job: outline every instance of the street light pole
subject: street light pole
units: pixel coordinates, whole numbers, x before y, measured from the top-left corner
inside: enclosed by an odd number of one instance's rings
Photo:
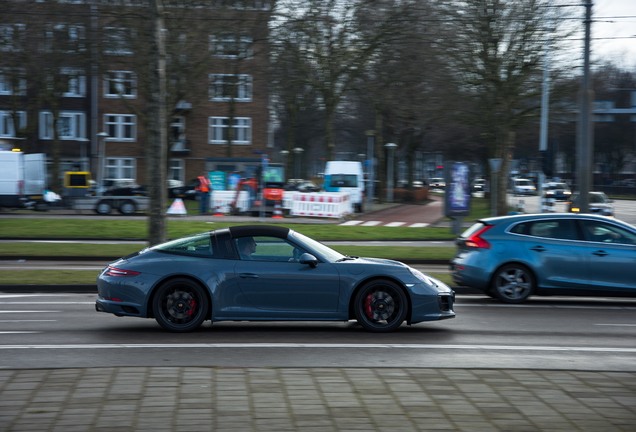
[[[392,203],[393,201],[394,175],[393,170],[394,172],[394,151],[397,147],[397,144],[393,143],[388,143],[384,146],[388,151],[388,158],[387,181],[387,189],[386,198],[387,202]]]
[[[368,179],[367,202],[367,209],[369,212],[372,208],[374,197],[375,175],[374,147],[375,139],[375,131],[373,130],[366,131],[367,139],[367,169]]]
[[[301,156],[304,150],[303,148],[297,147],[293,149],[293,151],[296,155],[295,164],[295,175],[296,179],[299,179],[301,170],[300,171],[301,160]]]
[[[105,155],[105,139],[110,135],[107,133],[102,131],[97,134],[98,139],[99,149],[98,156],[99,154],[97,180],[98,194],[102,195],[104,188],[104,179],[105,171],[104,173]]]

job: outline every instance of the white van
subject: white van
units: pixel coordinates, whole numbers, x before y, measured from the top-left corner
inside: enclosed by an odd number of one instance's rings
[[[27,207],[40,207],[43,203],[43,198],[46,187],[46,167],[45,163],[46,157],[44,154],[25,154],[21,152],[9,151],[0,151],[0,207],[16,208]]]
[[[323,187],[326,192],[349,192],[351,201],[354,211],[359,212],[363,212],[364,192],[365,188],[364,183],[364,176],[361,162],[354,161],[327,161],[324,174],[324,183]]]

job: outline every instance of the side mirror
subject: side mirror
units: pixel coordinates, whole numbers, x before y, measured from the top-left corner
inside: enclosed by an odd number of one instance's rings
[[[318,262],[317,258],[311,254],[307,253],[303,253],[300,257],[299,259],[299,263],[304,264],[306,264],[314,268],[317,266]]]

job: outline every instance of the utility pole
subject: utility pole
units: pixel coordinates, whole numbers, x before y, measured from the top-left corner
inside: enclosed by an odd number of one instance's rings
[[[587,0],[585,5],[586,9],[585,22],[584,66],[580,92],[579,130],[577,136],[577,178],[579,197],[580,213],[586,213],[589,211],[589,194],[593,176],[593,134],[592,109],[593,91],[591,87],[590,76],[590,37],[592,9],[592,0]]]

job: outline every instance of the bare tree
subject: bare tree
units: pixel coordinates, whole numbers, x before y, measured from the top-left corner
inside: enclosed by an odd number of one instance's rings
[[[325,153],[330,160],[334,157],[336,144],[334,129],[335,120],[338,110],[346,96],[350,93],[357,79],[363,72],[366,65],[381,46],[381,42],[399,26],[398,18],[404,10],[400,5],[409,2],[358,0],[311,0],[307,1],[287,0],[278,2],[280,16],[273,31],[280,47],[285,47],[284,40],[295,44],[303,60],[296,63],[298,76],[319,96],[317,102],[324,111]],[[362,19],[370,15],[374,15],[374,21]]]
[[[537,115],[539,106],[543,63],[545,49],[551,44],[550,49],[555,52],[557,46],[551,41],[560,39],[554,35],[561,22],[556,10],[548,0],[466,0],[462,1],[445,1],[440,5],[446,17],[445,32],[440,35],[446,40],[448,60],[455,72],[454,76],[457,87],[463,92],[467,117],[475,125],[481,125],[481,136],[488,148],[488,157],[501,159],[502,163],[498,177],[491,177],[491,182],[498,181],[498,190],[503,191],[507,190],[507,175],[519,128],[530,118]],[[496,211],[498,215],[507,213],[506,194],[499,194]]]

